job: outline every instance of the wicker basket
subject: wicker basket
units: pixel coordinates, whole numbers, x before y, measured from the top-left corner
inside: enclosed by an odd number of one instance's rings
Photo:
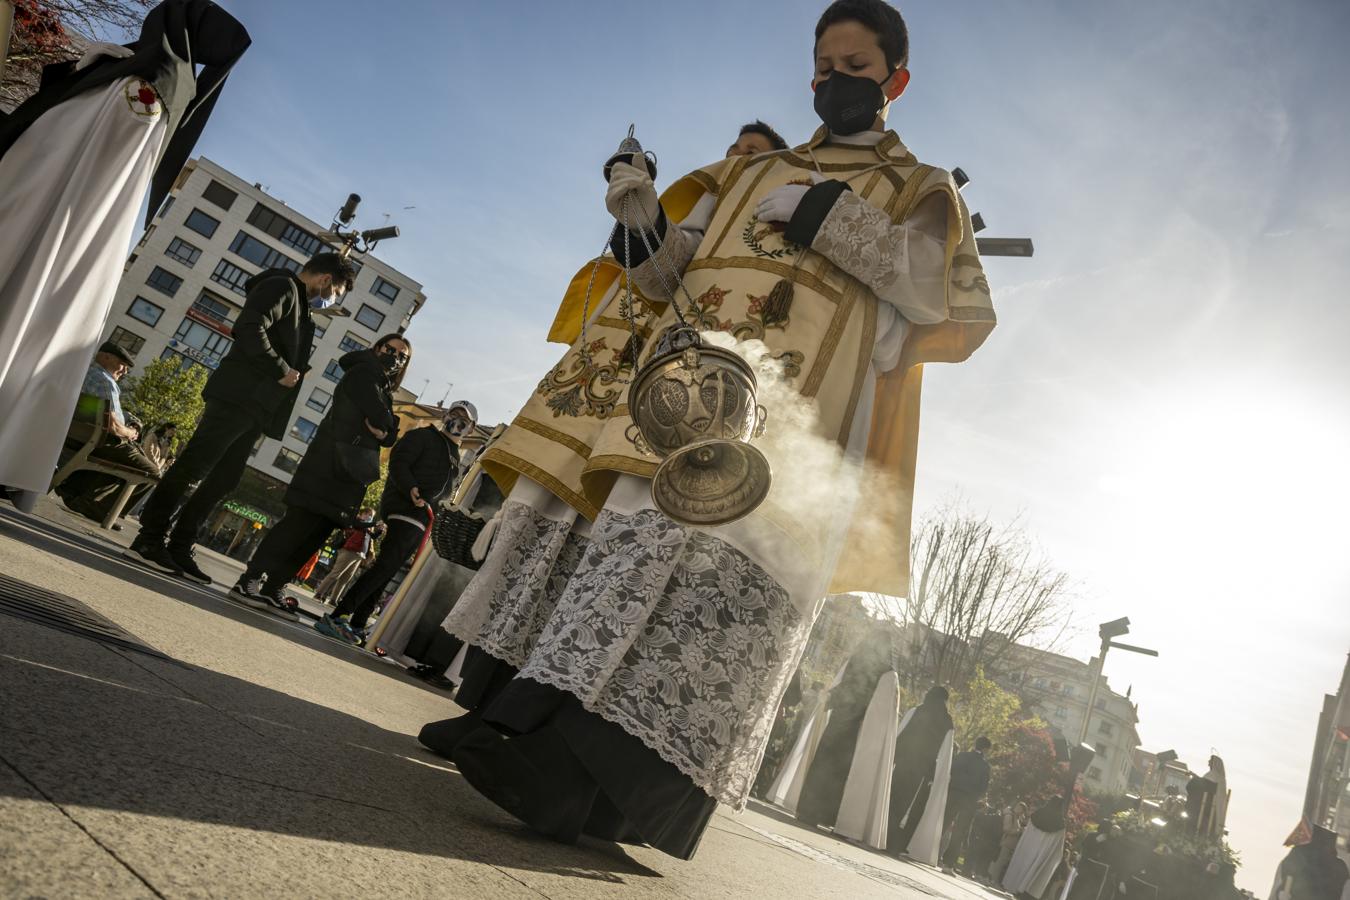
[[[472,558],[471,547],[486,524],[484,519],[442,506],[438,511],[432,527],[432,544],[438,555],[447,560],[472,570],[478,570],[482,563]]]

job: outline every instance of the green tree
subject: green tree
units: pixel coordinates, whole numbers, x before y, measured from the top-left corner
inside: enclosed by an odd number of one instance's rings
[[[971,749],[979,736],[987,736],[996,747],[1003,744],[1019,723],[1020,699],[1014,694],[1002,688],[986,676],[982,667],[977,667],[974,675],[966,687],[954,692],[950,706],[956,729],[956,743],[963,749]]]
[[[181,370],[176,360],[157,359],[142,367],[139,374],[126,379],[122,387],[123,406],[128,411],[140,418],[147,428],[163,422],[174,422],[178,425],[175,451],[184,446],[191,437],[204,409],[204,403],[201,393],[208,375],[204,367],[196,365]]]
[[[382,454],[380,466],[380,477],[375,481],[368,485],[362,505],[378,510],[380,499],[386,483],[388,472],[388,454]]]

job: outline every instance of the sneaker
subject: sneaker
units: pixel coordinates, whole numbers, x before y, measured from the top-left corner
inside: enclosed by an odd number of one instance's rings
[[[143,541],[138,537],[127,550],[123,551],[123,557],[137,562],[158,572],[177,576],[183,572],[169,554],[166,547],[162,544]]]
[[[204,586],[212,585],[212,579],[195,563],[195,548],[190,546],[184,549],[168,548],[168,555],[181,571],[182,576]]]
[[[292,622],[299,622],[299,617],[297,610],[299,606],[298,600],[288,595],[278,597],[263,593],[260,598],[265,600],[267,605],[263,608],[274,615]]]
[[[324,635],[354,646],[359,643],[359,637],[351,627],[344,621],[330,614],[326,614],[313,625],[315,630]]]
[[[261,594],[262,581],[258,579],[252,579],[241,576],[240,580],[229,591],[226,596],[230,600],[253,609],[265,609],[269,607],[268,599]]]

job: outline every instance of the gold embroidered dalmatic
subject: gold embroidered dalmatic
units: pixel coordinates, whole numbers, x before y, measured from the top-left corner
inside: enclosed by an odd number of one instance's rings
[[[847,180],[855,194],[899,224],[927,197],[940,193],[948,202],[946,321],[911,326],[898,367],[877,377],[866,455],[870,467],[886,475],[887,490],[864,492],[853,517],[870,525],[846,541],[831,591],[870,591],[905,596],[922,363],[964,361],[994,328],[995,316],[967,212],[949,172],[919,163],[892,132],[874,147],[829,143],[823,128],[807,145],[775,153],[727,159],[685,176],[661,197],[669,220],[679,223],[705,192],[716,196],[711,220],[683,276],[694,309],[685,312],[702,330],[727,332],[739,340],[763,340],[797,392],[815,404],[818,434],[843,446],[854,424],[876,337],[878,300],[871,290],[820,254],[786,242],[780,226],[759,222],[754,213],[760,197],[788,183],[809,185],[817,164],[825,178]],[[593,521],[620,473],[651,477],[658,462],[639,454],[624,434],[629,424],[626,389],[615,380],[631,376],[635,355],[627,324],[616,314],[623,274],[611,259],[601,269],[605,310],[586,330],[589,364],[583,359],[579,322],[590,267],[573,279],[549,337],[573,342],[560,363],[546,376],[501,439],[483,455],[483,466],[506,491],[521,473],[538,482]],[[640,309],[641,361],[651,351],[651,336],[675,322],[674,311],[645,302]],[[785,277],[794,282],[793,300],[785,310],[767,302],[774,284]]]

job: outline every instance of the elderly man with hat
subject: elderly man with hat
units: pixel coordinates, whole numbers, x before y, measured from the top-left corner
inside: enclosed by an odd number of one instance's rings
[[[91,458],[139,471],[157,478],[162,473],[159,464],[149,457],[138,443],[139,433],[122,408],[119,380],[135,365],[135,358],[125,349],[110,340],[100,346],[87,372],[80,393],[96,396],[105,401],[107,408],[106,435],[102,443],[90,454]],[[125,482],[113,475],[83,470],[74,473],[55,488],[65,505],[73,511],[96,521],[103,520]],[[126,506],[130,509],[139,497],[147,492],[152,484],[139,485]]]
[[[350,587],[336,610],[315,623],[316,631],[358,645],[367,622],[388,583],[421,545],[433,518],[431,514],[437,502],[451,493],[459,473],[459,444],[476,426],[477,412],[472,403],[458,400],[448,408],[442,422],[408,431],[393,447],[390,453],[387,479],[380,503],[379,517],[388,527],[374,562]]]

